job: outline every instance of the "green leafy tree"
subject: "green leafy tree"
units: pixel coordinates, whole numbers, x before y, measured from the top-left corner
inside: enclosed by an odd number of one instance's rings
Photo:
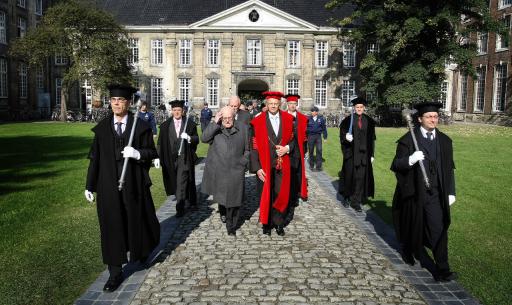
[[[325,7],[334,9],[349,5],[354,9],[350,16],[334,21],[335,25],[341,28],[341,35],[347,37],[358,44],[362,58],[360,69],[363,91],[377,93],[379,98],[378,104],[402,104],[425,100],[437,99],[440,94],[440,86],[445,77],[445,68],[447,63],[457,64],[460,70],[474,76],[475,70],[471,64],[476,52],[475,36],[477,32],[490,32],[497,31],[508,36],[508,31],[497,21],[490,17],[488,0],[435,1],[375,0],[330,0]],[[378,52],[367,52],[366,47],[368,43],[377,43]]]
[[[107,13],[96,8],[90,2],[71,0],[69,1],[59,1],[47,10],[38,26],[29,31],[26,36],[15,41],[10,50],[10,54],[20,60],[25,61],[31,66],[38,66],[44,64],[50,58],[56,55],[67,57],[69,63],[64,73],[61,98],[61,119],[65,120],[69,90],[72,85],[87,79],[95,88],[105,88],[107,83],[131,83],[133,79],[127,60],[129,55],[129,50],[127,46],[127,34],[123,28],[117,24],[113,17]]]

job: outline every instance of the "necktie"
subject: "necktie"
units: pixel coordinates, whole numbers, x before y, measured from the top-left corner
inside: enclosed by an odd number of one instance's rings
[[[123,135],[122,134],[122,129],[121,127],[123,123],[121,122],[116,122],[117,128],[116,126],[116,131],[119,136]]]
[[[361,129],[362,129],[362,116],[358,116],[358,128]]]
[[[177,120],[176,119],[175,124],[176,134],[178,138],[179,136],[179,135],[181,127],[181,120]]]
[[[431,132],[427,132],[427,137],[431,142],[433,139],[433,133]]]

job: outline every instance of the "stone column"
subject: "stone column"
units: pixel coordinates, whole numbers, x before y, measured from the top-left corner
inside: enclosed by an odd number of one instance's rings
[[[301,93],[300,91],[302,105],[301,109],[304,111],[308,110],[313,104],[313,96],[314,66],[315,57],[314,50],[314,36],[311,34],[304,34],[303,51],[303,56],[301,84]]]
[[[177,41],[175,35],[173,34],[165,41],[165,56],[164,81],[164,102],[166,102],[177,98],[178,95],[177,88]]]
[[[220,61],[221,71],[220,85],[219,104],[219,108],[227,104],[230,96],[236,94],[235,90],[236,86],[232,72],[233,72],[233,63],[232,52],[234,44],[232,33],[224,33],[221,40]]]
[[[193,40],[193,48],[192,53],[193,59],[193,63],[192,94],[192,101],[191,101],[196,109],[201,109],[202,105],[205,100],[205,84],[204,73],[205,63],[204,61],[205,57],[204,50],[205,42],[204,37],[204,33],[200,32],[201,33],[195,33]]]
[[[278,33],[275,40],[274,44],[275,50],[275,79],[273,84],[274,88],[269,89],[272,90],[284,92],[285,88],[285,70],[286,64],[285,66],[286,56],[286,40],[283,33]]]

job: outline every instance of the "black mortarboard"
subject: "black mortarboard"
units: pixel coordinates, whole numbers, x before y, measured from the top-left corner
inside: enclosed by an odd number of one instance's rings
[[[184,108],[185,101],[181,100],[174,100],[168,103],[171,105],[171,108],[179,107]]]
[[[415,104],[413,107],[418,110],[418,116],[422,116],[424,113],[431,112],[438,112],[441,107],[442,107],[442,103],[433,101],[429,101],[431,102],[424,102]]]
[[[122,97],[126,99],[127,100],[132,100],[132,96],[136,91],[137,93],[137,89],[129,85],[115,84],[113,84],[108,86],[110,97]]]
[[[360,97],[356,97],[351,100],[352,105],[354,106],[358,104],[363,104],[365,106],[369,105],[368,104],[367,100],[363,99],[365,98]]]

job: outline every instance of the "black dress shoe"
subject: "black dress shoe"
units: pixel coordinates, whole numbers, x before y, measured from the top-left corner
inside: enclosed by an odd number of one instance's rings
[[[284,236],[285,234],[284,228],[281,226],[277,226],[276,229],[276,233],[280,236]]]
[[[357,212],[362,212],[362,209],[360,205],[358,205],[354,207],[354,210]]]
[[[434,276],[434,279],[439,282],[450,282],[450,281],[458,279],[458,274],[454,272],[448,272],[450,271],[442,273],[441,273]]]
[[[236,236],[236,232],[234,231],[228,231],[228,236]]]
[[[118,275],[120,276],[113,277],[109,277],[103,288],[103,291],[106,292],[114,292],[120,286],[123,281],[123,279],[122,275]]]
[[[264,227],[263,230],[263,234],[270,236],[271,234],[271,229],[266,227]]]
[[[176,217],[178,218],[182,218],[185,214],[185,211],[183,210],[178,210],[176,213]]]
[[[221,215],[220,218],[222,223],[226,223],[226,216],[225,215]]]
[[[342,205],[343,203],[343,207],[348,208],[349,206],[349,205],[348,201],[343,201]]]
[[[402,253],[402,258],[405,263],[411,266],[414,266],[415,264],[415,260],[413,255],[409,253]]]

